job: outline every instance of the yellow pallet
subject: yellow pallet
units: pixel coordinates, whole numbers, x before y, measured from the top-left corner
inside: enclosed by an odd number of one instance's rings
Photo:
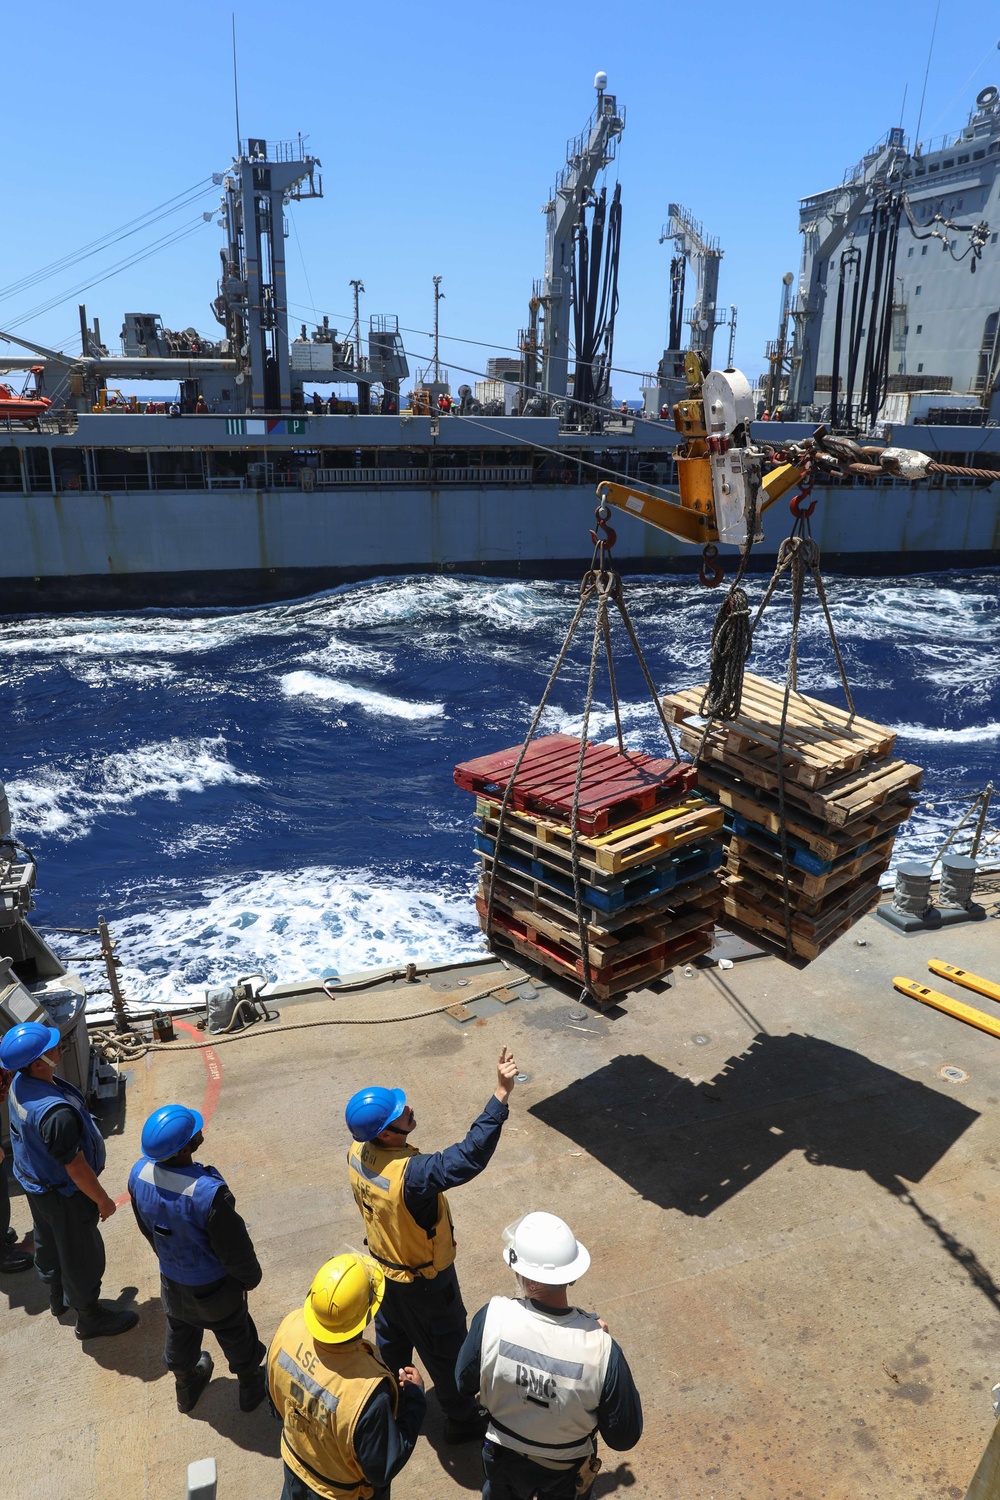
[[[600,835],[578,835],[577,844],[581,864],[612,875],[654,860],[664,853],[722,827],[723,809],[693,794],[674,805]],[[504,825],[524,837],[568,856],[572,845],[572,831],[569,825],[536,815],[508,810]],[[480,796],[477,800],[477,815],[490,825],[485,831],[495,837],[499,806],[497,801]]]

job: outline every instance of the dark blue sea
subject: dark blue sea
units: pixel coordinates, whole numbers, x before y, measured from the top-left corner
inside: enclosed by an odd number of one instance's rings
[[[127,993],[143,1003],[199,999],[204,987],[259,968],[282,980],[410,959],[443,961],[481,951],[473,904],[472,798],[452,784],[454,763],[522,739],[575,603],[574,585],[432,576],[378,580],[286,604],[236,611],[167,611],[8,620],[0,624],[0,653],[6,684],[1,778],[8,786],[16,833],[39,858],[38,921],[88,927],[102,911],[119,936]],[[997,571],[970,571],[909,578],[828,580],[829,597],[859,712],[898,730],[897,753],[927,768],[921,803],[897,844],[897,855],[932,855],[973,794],[996,774],[1000,730],[1000,610]],[[657,684],[665,691],[705,681],[712,619],[721,597],[686,578],[626,579],[628,599]],[[629,744],[664,754],[663,733],[623,641],[618,678]],[[803,627],[800,688],[842,703],[836,670],[818,607],[810,601]],[[570,732],[579,727],[588,647],[582,642],[557,687],[544,728]],[[790,635],[787,603],[775,603],[758,632],[752,669],[783,680]],[[605,738],[613,723],[603,682],[590,734]]]

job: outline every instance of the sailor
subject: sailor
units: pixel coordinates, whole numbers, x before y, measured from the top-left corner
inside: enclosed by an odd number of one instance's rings
[[[346,1121],[355,1142],[347,1155],[352,1189],[365,1222],[367,1247],[386,1273],[385,1295],[374,1325],[380,1354],[392,1370],[410,1363],[415,1347],[430,1375],[445,1418],[445,1441],[459,1443],[481,1438],[486,1426],[471,1395],[461,1395],[455,1385],[455,1362],[467,1332],[466,1314],[456,1274],[453,1224],[445,1191],[474,1179],[487,1166],[497,1146],[517,1073],[517,1063],[503,1048],[497,1066],[497,1087],[463,1141],[431,1155],[423,1155],[406,1140],[417,1122],[403,1090],[369,1087],[354,1094],[346,1107]]]
[[[246,1225],[236,1210],[235,1199],[217,1169],[194,1162],[193,1157],[204,1142],[201,1112],[176,1103],[155,1109],[144,1124],[141,1136],[142,1155],[131,1170],[128,1186],[137,1225],[158,1256],[161,1278],[161,1298],[167,1322],[163,1363],[174,1373],[178,1411],[190,1412],[211,1379],[214,1361],[201,1349],[203,1330],[212,1330],[239,1382],[239,1409],[251,1412],[265,1397],[265,1376],[262,1364],[265,1352],[248,1309],[247,1292],[260,1284],[261,1270]]]
[[[587,1492],[598,1470],[596,1434],[611,1448],[622,1452],[635,1446],[643,1432],[641,1404],[626,1359],[601,1318],[569,1304],[566,1288],[587,1271],[591,1257],[564,1221],[547,1212],[531,1212],[505,1230],[503,1258],[516,1274],[520,1297],[495,1297],[475,1315],[455,1370],[459,1389],[471,1396],[477,1392],[490,1418],[484,1445],[484,1500],[529,1500],[537,1494],[548,1500],[566,1500]]]
[[[196,414],[208,414],[209,408],[203,396],[199,394],[195,407]]]
[[[39,1275],[48,1286],[51,1312],[58,1318],[68,1306],[77,1312],[76,1338],[81,1339],[122,1334],[138,1323],[138,1313],[98,1299],[106,1264],[105,1247],[97,1224],[114,1214],[116,1206],[99,1181],[106,1159],[105,1143],[80,1091],[54,1073],[61,1057],[60,1033],[47,1025],[31,1022],[15,1026],[0,1040],[0,1066],[15,1073],[8,1096],[14,1174],[25,1191],[34,1226],[34,1262]]]
[[[9,1189],[6,1172],[1,1168],[6,1155],[0,1148],[0,1273],[10,1274],[29,1269],[33,1263],[32,1256],[15,1248],[18,1240],[17,1232],[11,1226]],[[13,1075],[8,1070],[0,1069],[0,1105],[5,1101]]]
[[[422,1378],[411,1365],[398,1369],[398,1381],[363,1333],[382,1301],[386,1278],[371,1258],[345,1253],[330,1260],[317,1272],[303,1307],[289,1314],[281,1323],[270,1346],[267,1365],[270,1400],[283,1425],[281,1451],[284,1468],[283,1500],[388,1500],[391,1481],[411,1457],[426,1408]]]

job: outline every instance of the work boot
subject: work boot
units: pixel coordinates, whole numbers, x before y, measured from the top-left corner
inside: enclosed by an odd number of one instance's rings
[[[212,1358],[207,1352],[202,1352],[196,1365],[191,1371],[175,1372],[176,1396],[177,1410],[182,1413],[188,1413],[193,1410],[200,1396],[211,1380],[214,1368]]]
[[[140,1321],[137,1311],[122,1309],[112,1303],[98,1300],[87,1307],[79,1310],[76,1332],[76,1337],[80,1340],[109,1336],[116,1336],[133,1328]]]
[[[4,1237],[4,1243],[9,1244],[16,1244],[19,1238],[16,1231],[13,1227],[9,1227]]]
[[[23,1252],[3,1246],[0,1250],[0,1272],[9,1274],[29,1269],[33,1264],[33,1257]]]
[[[484,1437],[489,1422],[488,1415],[478,1408],[472,1415],[460,1421],[446,1417],[444,1429],[444,1439],[446,1443],[455,1445],[480,1440]]]
[[[239,1406],[241,1411],[248,1412],[257,1408],[264,1399],[267,1387],[265,1369],[261,1366],[250,1374],[239,1377]]]

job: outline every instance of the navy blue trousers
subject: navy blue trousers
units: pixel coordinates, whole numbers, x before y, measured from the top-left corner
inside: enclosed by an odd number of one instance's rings
[[[401,1367],[412,1364],[414,1348],[430,1376],[441,1408],[452,1421],[463,1423],[474,1416],[478,1405],[473,1398],[459,1393],[455,1379],[455,1368],[460,1350],[467,1334],[467,1317],[453,1265],[431,1280],[417,1278],[411,1283],[401,1283],[386,1279],[384,1298],[375,1319],[376,1342],[380,1354],[394,1375]]]
[[[483,1447],[483,1457],[485,1480],[482,1492],[482,1500],[537,1500],[571,1500],[576,1491],[576,1479],[580,1466],[579,1462],[564,1470],[549,1469],[534,1462],[523,1454],[487,1441]]]

